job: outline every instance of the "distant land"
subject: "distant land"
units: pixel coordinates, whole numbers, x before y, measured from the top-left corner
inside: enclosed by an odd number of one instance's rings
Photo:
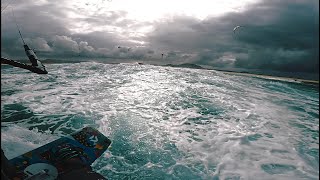
[[[42,63],[47,64],[51,64],[66,63],[76,63],[87,62],[84,60],[71,60],[73,59],[65,60],[50,59],[46,59],[44,60],[40,60]]]
[[[199,65],[188,63],[184,63],[182,64],[167,64],[162,66],[178,67],[186,68],[201,69],[207,69]]]
[[[43,59],[45,60],[40,59],[40,61],[44,64],[50,64],[65,63],[77,63],[84,62],[86,61],[76,60],[65,60],[49,59]],[[23,63],[30,64],[30,60],[28,60],[22,59],[24,60],[15,60],[15,61]]]
[[[304,83],[318,85],[319,83],[319,76],[315,77],[316,76],[304,75],[305,74],[299,75],[299,73],[287,73],[287,74],[283,72],[264,72],[256,70],[252,70],[246,69],[247,70],[239,69],[235,69],[233,70],[203,67],[203,66],[191,63],[184,63],[180,64],[164,64],[166,65],[152,64],[158,66],[170,67],[189,68],[193,69],[214,70],[219,71],[226,74],[234,75],[238,75],[251,76],[259,78],[269,79],[281,81],[282,80],[294,82],[302,82]],[[74,60],[70,59],[68,60],[48,59],[44,59],[46,60],[41,60],[45,66],[45,64],[73,63],[75,63],[88,62],[88,60]],[[17,61],[25,63],[30,63],[29,60],[17,60]],[[104,61],[96,61],[99,62],[109,64],[117,64],[119,63],[102,62]],[[144,64],[140,62],[138,64],[142,65]]]
[[[186,68],[200,69],[213,70],[219,71],[226,74],[235,75],[249,76],[258,78],[269,79],[278,81],[282,81],[295,82],[295,83],[299,82],[307,84],[319,85],[319,80],[313,79],[306,79],[299,77],[285,76],[276,76],[269,73],[258,72],[254,73],[253,73],[249,71],[243,71],[245,70],[238,71],[226,70],[211,68],[206,68],[199,65],[189,63],[186,63],[182,64],[178,64],[172,65],[174,64],[167,64],[163,66],[165,66]]]

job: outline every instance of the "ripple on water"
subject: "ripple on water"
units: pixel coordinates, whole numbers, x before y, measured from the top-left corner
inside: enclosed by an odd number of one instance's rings
[[[290,171],[294,171],[296,168],[296,167],[292,165],[280,164],[265,164],[261,165],[261,168],[266,172],[270,174],[284,174]]]
[[[24,71],[9,69],[2,70],[1,82],[2,104],[2,138],[6,153],[10,152],[21,153],[18,149],[25,147],[32,149],[46,143],[51,136],[60,137],[78,130],[86,126],[95,126],[112,140],[111,148],[91,166],[109,179],[254,179],[258,177],[262,179],[311,179],[319,175],[319,132],[318,127],[319,93],[317,89],[304,86],[247,77],[231,76],[214,71],[199,70],[125,64],[78,63],[80,64],[50,64],[50,74],[45,76],[32,75]],[[11,124],[20,126],[11,128]]]

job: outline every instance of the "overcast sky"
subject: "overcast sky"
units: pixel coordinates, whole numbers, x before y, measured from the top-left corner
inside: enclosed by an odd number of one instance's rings
[[[107,62],[113,62],[113,59],[120,59],[124,61],[131,59],[141,62],[163,64],[192,63],[222,68],[246,68],[296,72],[304,72],[319,73],[319,0],[313,0],[175,0],[50,0],[1,0],[1,55],[13,59],[25,58],[22,43],[17,30],[14,16],[28,45],[36,51],[40,59],[103,59]],[[234,34],[233,29],[237,25],[244,26],[237,29]]]

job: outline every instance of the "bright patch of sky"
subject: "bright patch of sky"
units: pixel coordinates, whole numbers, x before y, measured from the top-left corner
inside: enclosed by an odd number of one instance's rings
[[[201,20],[203,20],[208,17],[220,16],[226,13],[233,12],[238,12],[244,10],[247,5],[258,2],[255,0],[186,0],[115,0],[87,0],[85,1],[75,0],[73,1],[68,1],[67,5],[80,10],[75,12],[70,12],[68,15],[69,18],[76,18],[88,16],[104,17],[108,16],[108,12],[112,11],[117,12],[121,11],[127,13],[122,16],[124,17],[119,17],[116,21],[117,23],[126,19],[134,21],[138,23],[149,22],[154,22],[169,19],[174,16],[191,16]],[[88,27],[87,25],[81,22],[76,22],[71,29],[76,33],[83,32],[89,32],[105,30],[108,31],[120,31],[115,27],[108,25],[97,27]],[[148,25],[144,27],[140,27],[139,29],[133,29],[129,24],[129,28],[139,33],[146,33],[152,31],[152,26]]]
[[[140,21],[155,21],[160,19],[169,17],[173,15],[183,15],[192,16],[200,19],[204,19],[208,16],[218,16],[229,12],[236,11],[240,11],[244,9],[247,4],[252,3],[257,1],[255,0],[218,0],[157,0],[159,1],[151,0],[115,0],[109,4],[110,6],[109,10],[122,10],[128,12],[128,18],[133,19]]]

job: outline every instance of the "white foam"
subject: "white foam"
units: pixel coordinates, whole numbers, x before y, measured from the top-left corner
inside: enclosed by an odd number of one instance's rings
[[[31,109],[35,113],[45,115],[73,115],[80,114],[93,121],[87,124],[98,124],[101,131],[113,140],[120,137],[133,148],[147,148],[149,153],[168,152],[174,163],[169,167],[149,161],[138,169],[163,168],[164,173],[174,174],[175,169],[182,166],[205,179],[220,178],[264,179],[317,178],[318,173],[316,163],[312,164],[297,150],[299,142],[303,141],[307,143],[308,148],[314,148],[318,150],[318,139],[314,140],[311,136],[305,137],[301,128],[292,126],[293,122],[302,125],[311,130],[319,130],[318,120],[307,112],[318,114],[318,94],[305,92],[280,82],[262,81],[256,78],[227,76],[218,72],[151,66],[140,66],[124,64],[118,65],[111,65],[96,63],[92,66],[83,64],[57,65],[52,65],[52,76],[42,79],[37,76],[31,77],[32,81],[23,82],[24,77],[17,74],[14,81],[5,75],[3,86],[23,88],[13,96],[1,97],[4,104],[20,103]],[[24,146],[30,149],[43,144],[49,136],[41,134],[41,143],[36,141],[40,132],[31,132],[23,127],[29,127],[28,120],[18,126],[13,126],[3,132],[5,153]],[[123,163],[124,168],[134,168],[136,164],[131,164],[123,158],[128,154],[112,154],[112,147],[107,157]],[[123,171],[101,159],[101,172],[105,171],[123,174],[134,172]],[[70,122],[64,122],[64,116],[59,119],[55,119],[56,123],[62,122],[54,133],[60,135],[63,128],[75,130]],[[281,174],[277,170],[262,169],[274,165],[280,167]],[[301,111],[297,111],[291,107],[303,107]],[[31,126],[45,125],[44,121]],[[16,146],[9,142],[18,142]],[[165,146],[170,144],[171,149]],[[26,133],[29,138],[25,138]],[[19,133],[14,132],[18,129]],[[54,81],[49,83],[45,81]]]
[[[9,125],[9,126],[1,128],[1,146],[7,158],[10,159],[22,154],[39,147],[53,141],[58,138],[58,137],[51,134],[49,132],[45,133],[41,133],[36,129],[30,130],[20,126],[16,125]]]

